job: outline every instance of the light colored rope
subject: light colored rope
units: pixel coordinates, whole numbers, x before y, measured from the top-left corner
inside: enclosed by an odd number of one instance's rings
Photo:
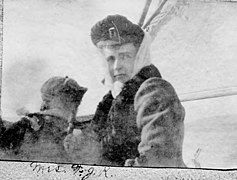
[[[146,3],[143,10],[142,14],[138,23],[139,26],[142,27],[147,14],[151,3],[153,1],[151,0],[146,0]]]
[[[232,96],[237,95],[237,87],[235,86],[231,87],[228,87],[216,89],[207,90],[195,92],[188,93],[182,94],[179,95],[181,103],[182,102],[193,101],[197,100],[201,100],[213,98],[223,97],[228,96]]]

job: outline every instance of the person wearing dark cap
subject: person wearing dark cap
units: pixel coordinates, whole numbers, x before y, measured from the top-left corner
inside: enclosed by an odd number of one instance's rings
[[[140,126],[135,122],[153,123],[149,115],[140,117],[138,115],[140,111],[139,108],[134,109],[134,99],[140,88],[147,85],[146,82],[153,78],[157,78],[162,82],[163,80],[159,71],[151,62],[150,51],[151,40],[150,36],[137,25],[128,20],[126,17],[119,15],[109,15],[104,19],[96,23],[91,30],[91,37],[93,44],[97,47],[104,57],[103,61],[105,69],[105,78],[103,82],[109,89],[109,92],[104,96],[102,101],[98,105],[94,116],[91,123],[94,131],[98,136],[98,141],[103,145],[101,165],[109,165],[124,166],[126,160],[138,157],[145,157],[143,152],[147,152],[143,148],[147,148],[152,145],[150,139],[142,140],[151,133],[153,137],[153,129],[149,126]],[[150,153],[147,162],[139,165],[144,166],[171,166],[175,167],[180,166],[184,166],[184,164],[176,162],[177,157],[172,155],[172,163],[166,164],[156,164],[151,161],[153,154],[156,160],[161,162],[162,156],[161,154]],[[161,95],[154,93],[160,89],[167,90],[155,82],[148,90],[151,88],[151,92],[147,94],[144,90],[140,95],[143,100],[154,98],[161,98],[165,93]],[[178,118],[179,123],[168,125],[175,128],[166,128],[172,131],[183,127],[182,116],[175,118],[171,115],[169,110],[167,124],[175,122]],[[182,131],[175,133],[168,133],[156,131],[156,141],[160,137],[172,135],[176,138],[175,136],[182,136]],[[158,116],[159,112],[159,103],[151,107],[155,109],[152,117]],[[166,102],[167,99],[163,98],[162,104],[168,103],[166,109],[172,106],[173,101]],[[149,111],[150,106],[144,106],[142,111],[145,112]],[[183,108],[176,108],[177,113],[184,113]],[[163,118],[157,118],[154,123],[159,123]],[[179,160],[183,158],[179,148]],[[182,148],[182,140],[177,142]],[[176,148],[172,144],[166,147]],[[157,152],[160,146],[154,146]],[[165,87],[166,83],[160,83]],[[160,147],[166,143],[162,142]],[[176,92],[172,91],[172,95]],[[180,103],[178,99],[175,100]],[[169,140],[167,137],[165,140]]]
[[[48,162],[72,162],[72,160],[67,153],[67,148],[65,145],[64,140],[68,134],[72,133],[72,129],[73,121],[75,120],[77,111],[83,97],[87,89],[79,85],[74,79],[66,77],[52,77],[43,84],[41,88],[42,101],[43,101],[40,112],[31,113],[22,108],[17,111],[18,115],[24,116],[18,121],[13,123],[3,130],[0,137],[0,147],[8,159],[32,160],[36,160]]]

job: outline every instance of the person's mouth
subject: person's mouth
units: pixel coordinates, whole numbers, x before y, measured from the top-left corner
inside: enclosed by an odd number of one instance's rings
[[[125,74],[118,74],[113,76],[115,77],[113,78],[118,79],[123,78],[127,75]]]

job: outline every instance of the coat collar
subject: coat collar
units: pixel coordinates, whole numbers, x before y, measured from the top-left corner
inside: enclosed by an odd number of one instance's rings
[[[115,98],[124,101],[124,100],[133,103],[134,97],[139,88],[142,83],[148,79],[153,77],[157,77],[161,78],[161,75],[158,69],[152,64],[148,66],[146,66],[139,71],[134,77],[125,83],[123,88],[119,95]]]

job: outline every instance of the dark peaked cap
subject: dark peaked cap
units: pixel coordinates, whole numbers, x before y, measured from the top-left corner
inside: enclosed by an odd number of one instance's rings
[[[41,93],[50,96],[61,96],[66,97],[71,99],[71,101],[79,102],[87,90],[87,88],[80,86],[74,79],[67,77],[69,76],[64,77],[54,76],[56,77],[52,77],[45,82],[42,86],[41,89]]]
[[[134,43],[134,45],[140,45],[142,41],[144,36],[144,32],[143,31],[138,25],[134,24],[125,17],[120,15],[110,15],[98,22],[91,28],[91,39],[95,46],[98,42],[103,41],[112,40],[110,41],[115,41],[121,44],[130,43]]]

